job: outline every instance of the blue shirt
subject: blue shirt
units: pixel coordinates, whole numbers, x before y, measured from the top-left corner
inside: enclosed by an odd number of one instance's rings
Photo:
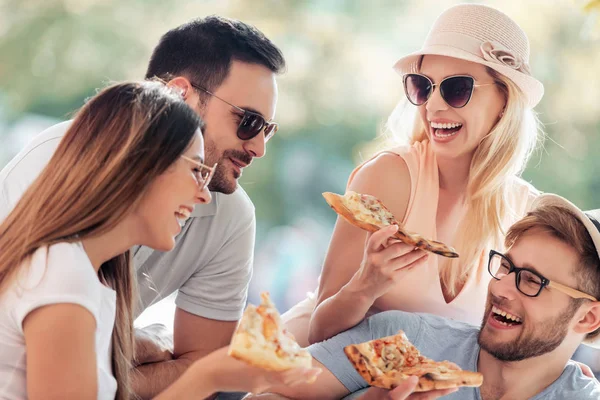
[[[368,385],[355,370],[344,354],[343,349],[347,345],[360,343],[379,338],[396,334],[399,330],[403,330],[410,341],[420,350],[423,355],[434,360],[447,360],[455,363],[464,370],[477,371],[477,362],[480,349],[477,342],[478,328],[467,324],[428,314],[418,314],[399,311],[387,311],[372,316],[353,328],[323,342],[312,345],[308,349],[314,358],[323,364],[352,393],[348,398],[357,398]],[[559,378],[530,400],[554,399],[559,400],[575,399],[579,400],[592,399],[600,399],[600,385],[597,380],[586,377],[574,362],[569,361]],[[450,400],[481,400],[479,388],[464,387],[443,398]]]

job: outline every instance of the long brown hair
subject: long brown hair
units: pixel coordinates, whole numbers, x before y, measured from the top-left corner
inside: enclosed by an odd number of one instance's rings
[[[47,166],[24,194],[14,209],[0,226],[0,294],[9,287],[17,273],[36,249],[59,242],[74,242],[101,234],[115,227],[136,204],[152,181],[169,167],[189,146],[197,129],[202,126],[202,121],[184,102],[182,98],[159,82],[131,82],[112,85],[104,89],[88,102],[78,113]],[[133,308],[136,297],[136,283],[128,251],[102,264],[98,273],[101,280],[117,292],[116,320],[112,338],[112,353],[113,370],[118,383],[117,399],[128,399],[130,393],[129,374],[133,352]]]

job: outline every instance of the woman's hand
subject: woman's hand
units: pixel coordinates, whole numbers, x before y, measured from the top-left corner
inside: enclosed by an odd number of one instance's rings
[[[440,390],[436,390],[425,392],[413,393],[414,390],[418,382],[418,378],[414,376],[411,376],[399,386],[392,390],[388,390],[377,388],[371,388],[358,400],[433,400],[443,396],[445,396],[458,390],[458,388]]]
[[[256,394],[262,393],[274,387],[284,386],[288,387],[306,383],[313,383],[322,370],[318,368],[296,368],[285,371],[275,372],[277,371],[269,371],[256,367],[248,366],[244,373],[236,377],[236,381],[237,390],[242,391],[247,391]]]
[[[176,382],[154,399],[159,400],[169,400],[173,399],[182,400],[205,398],[217,392],[241,392],[262,393],[272,388],[293,386],[305,383],[313,383],[322,370],[318,368],[296,368],[281,372],[267,371],[261,368],[255,367],[227,355],[228,347],[224,347],[194,362]]]
[[[363,260],[360,267],[351,280],[348,285],[352,290],[370,298],[374,301],[383,295],[411,268],[422,265],[428,258],[428,253],[392,237],[398,230],[398,225],[391,225],[367,236]]]

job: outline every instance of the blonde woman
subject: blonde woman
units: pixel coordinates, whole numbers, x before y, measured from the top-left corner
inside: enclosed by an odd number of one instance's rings
[[[434,24],[421,50],[400,59],[394,67],[403,77],[407,103],[398,104],[388,121],[391,131],[401,136],[403,128],[409,127],[410,144],[385,151],[359,166],[350,177],[347,189],[376,196],[386,204],[408,230],[450,244],[458,250],[460,258],[451,260],[425,253],[390,238],[396,227],[384,229],[370,236],[342,220],[337,222],[324,264],[316,301],[307,299],[284,315],[288,327],[304,345],[324,340],[355,325],[370,314],[392,309],[431,313],[475,324],[479,323],[483,314],[488,277],[485,270],[485,250],[501,246],[504,230],[525,213],[538,191],[519,177],[538,140],[540,132],[533,109],[543,95],[543,85],[531,75],[529,64],[529,43],[526,35],[516,23],[500,11],[483,5],[465,4],[450,8],[440,15]],[[406,109],[416,111],[407,120]]]
[[[136,286],[128,249],[138,243],[164,252],[172,249],[184,223],[196,204],[210,202],[211,198],[207,186],[215,168],[203,165],[204,149],[200,118],[185,103],[182,97],[158,82],[116,84],[102,91],[81,109],[47,166],[0,226],[0,391],[3,399],[129,399],[133,348],[132,320]],[[207,395],[217,390],[255,390],[266,382],[279,383],[309,379],[315,372],[292,371],[287,374],[267,374],[257,369],[247,368],[243,376],[217,380],[208,374],[216,366],[199,364],[194,369],[205,374],[182,386]],[[166,389],[161,398],[181,398],[175,389]]]

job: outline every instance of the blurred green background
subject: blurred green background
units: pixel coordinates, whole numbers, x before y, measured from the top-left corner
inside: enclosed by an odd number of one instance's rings
[[[315,0],[309,1],[255,0],[159,0],[0,0],[0,168],[34,136],[51,124],[68,118],[96,89],[113,80],[142,79],[151,50],[165,31],[195,17],[217,14],[242,20],[258,27],[280,47],[287,58],[288,72],[279,78],[280,96],[276,118],[282,128],[269,144],[267,155],[244,173],[242,184],[256,205],[258,225],[255,271],[249,300],[256,301],[260,290],[269,290],[283,312],[314,289],[335,217],[320,195],[324,191],[343,191],[349,171],[368,154],[369,144],[381,135],[384,121],[402,95],[401,80],[390,68],[398,57],[419,48],[436,16],[457,1],[405,0]],[[560,193],[584,208],[600,208],[600,159],[597,155],[600,144],[600,31],[598,11],[583,9],[587,1],[565,0],[505,0],[480,2],[495,6],[513,17],[529,35],[532,49],[531,63],[533,74],[545,84],[546,95],[537,109],[549,138],[531,161],[524,177],[542,191]]]

